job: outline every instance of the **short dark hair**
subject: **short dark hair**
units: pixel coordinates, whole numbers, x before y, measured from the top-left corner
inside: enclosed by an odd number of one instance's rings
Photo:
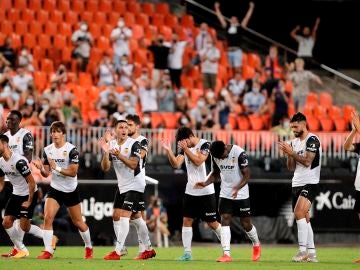
[[[115,128],[116,127],[121,123],[126,123],[127,125],[127,121],[124,119],[119,119],[121,120],[117,120],[115,124]]]
[[[192,130],[190,128],[186,127],[181,127],[177,130],[176,137],[176,141],[179,141],[190,138],[192,136],[194,136],[194,134]]]
[[[54,131],[60,131],[64,134],[66,134],[66,128],[64,123],[60,121],[55,121],[51,124],[50,129],[50,133],[52,133]]]
[[[6,135],[2,134],[0,136],[0,141],[3,143],[7,143],[8,144],[9,143],[9,139]]]
[[[297,112],[297,113],[293,115],[290,121],[290,123],[297,122],[305,121],[306,123],[306,116],[300,112]]]
[[[137,125],[141,125],[141,121],[139,116],[135,114],[130,114],[126,116],[126,120],[131,121],[132,121]]]
[[[11,109],[10,114],[16,115],[18,118],[20,122],[22,119],[22,113],[20,111],[16,110],[12,110]]]
[[[223,155],[225,151],[225,143],[222,141],[215,141],[211,143],[210,150],[211,155],[215,158],[221,158]]]

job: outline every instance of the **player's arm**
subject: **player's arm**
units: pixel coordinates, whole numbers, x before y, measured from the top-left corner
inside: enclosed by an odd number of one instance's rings
[[[110,153],[108,152],[104,152],[103,157],[102,155],[101,165],[101,169],[106,172],[110,170],[111,163],[110,158]]]
[[[199,152],[195,154],[191,152],[191,150],[187,147],[186,142],[182,148],[184,152],[192,163],[197,166],[199,166],[205,162],[210,152],[210,142],[205,142],[201,147]]]
[[[52,165],[51,167],[61,174],[65,176],[74,177],[76,176],[78,171],[79,165],[79,153],[78,151],[75,147],[70,151],[69,156],[69,167],[67,168],[60,168],[59,166],[55,166],[55,168],[54,169]]]
[[[23,159],[20,159],[16,164],[16,168],[19,173],[24,177],[28,184],[29,192],[29,194],[27,202],[25,208],[26,206],[26,208],[30,206],[33,199],[34,191],[35,193],[35,188],[36,186],[35,181],[31,173],[31,171],[29,165],[27,161]]]
[[[179,155],[175,156],[174,152],[173,152],[169,143],[168,142],[164,142],[163,141],[162,146],[165,150],[167,154],[168,159],[170,163],[173,168],[180,168],[183,163],[185,159],[184,154],[181,152]]]
[[[295,171],[296,166],[296,162],[295,162],[294,158],[293,158],[289,156],[287,156],[287,167],[289,171]],[[291,146],[292,148],[292,144],[290,144]]]
[[[110,153],[114,155],[125,164],[125,166],[129,167],[130,169],[135,170],[139,163],[140,157],[141,148],[139,143],[137,142],[136,142],[132,145],[130,157],[128,158],[121,154],[120,150],[116,149],[111,150]]]
[[[141,152],[140,150],[140,155],[141,159],[145,159],[144,158],[146,155],[148,151],[149,145],[149,143],[147,139],[145,138],[140,142]]]
[[[239,155],[238,160],[238,165],[240,169],[242,175],[242,179],[241,180],[234,188],[234,192],[236,192],[235,196],[233,197],[236,197],[238,191],[245,186],[248,182],[250,178],[250,171],[248,167],[248,157],[246,153],[244,152],[243,152]]]
[[[23,138],[23,148],[24,156],[27,158],[28,162],[31,162],[34,148],[34,139],[31,133],[27,133]]]
[[[312,163],[314,159],[316,154],[320,147],[320,141],[314,136],[313,136],[309,138],[306,143],[306,147],[305,156],[301,156],[297,154],[297,153],[293,151],[290,153],[290,157],[291,157],[297,162],[301,164],[306,167],[309,167]]]
[[[1,170],[3,169],[0,169],[0,192],[2,192],[4,188],[5,184],[4,177],[5,177],[5,173]]]
[[[353,141],[356,135],[357,131],[357,130],[353,128],[349,135],[347,137],[344,143],[344,149],[347,151],[355,152],[356,149],[355,149],[356,144],[353,144]]]
[[[204,182],[200,182],[196,183],[194,187],[197,188],[203,188],[213,183],[217,180],[220,179],[220,173],[221,173],[220,169],[214,160],[212,158],[212,170],[209,174]]]
[[[41,160],[37,159],[32,161],[32,162],[35,166],[35,167],[39,169],[42,176],[46,178],[47,177],[49,176],[51,171],[50,172],[50,167],[48,159],[45,151],[43,151],[43,163]]]

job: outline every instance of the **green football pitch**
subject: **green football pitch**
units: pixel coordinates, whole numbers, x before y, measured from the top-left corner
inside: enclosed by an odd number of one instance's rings
[[[22,270],[33,269],[40,270],[44,269],[57,270],[67,270],[92,269],[96,270],[119,269],[166,270],[184,269],[189,270],[206,269],[204,270],[241,269],[277,269],[315,269],[319,270],[346,269],[360,269],[360,264],[355,264],[353,261],[360,258],[360,247],[318,247],[317,251],[320,262],[316,264],[312,263],[295,263],[291,262],[291,258],[297,251],[296,246],[281,247],[277,246],[263,246],[261,261],[255,263],[250,261],[251,251],[251,245],[232,245],[232,252],[233,262],[224,264],[214,262],[221,254],[221,250],[219,246],[213,245],[198,245],[193,248],[193,261],[183,262],[174,260],[182,254],[182,248],[178,247],[164,248],[156,248],[157,254],[156,258],[144,261],[136,261],[131,259],[136,255],[137,248],[129,248],[129,254],[118,261],[106,261],[101,258],[113,249],[110,247],[94,247],[94,259],[86,261],[82,257],[84,251],[82,247],[67,247],[59,246],[53,259],[46,261],[37,260],[35,256],[39,255],[42,249],[41,247],[29,247],[30,257],[23,259],[12,259],[0,258],[0,270],[15,269]],[[3,253],[9,251],[10,247],[0,247],[0,252]]]

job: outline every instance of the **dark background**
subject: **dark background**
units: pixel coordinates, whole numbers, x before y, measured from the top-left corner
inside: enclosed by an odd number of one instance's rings
[[[285,1],[277,0],[254,0],[255,8],[253,15],[248,25],[248,27],[286,45],[292,49],[297,50],[297,43],[291,38],[289,33],[297,25],[307,26],[313,27],[316,17],[320,16],[321,20],[313,55],[316,60],[336,69],[341,68],[350,68],[355,69],[360,68],[360,40],[358,36],[360,23],[360,1],[356,0],[289,0]],[[233,15],[238,16],[240,20],[243,18],[248,8],[249,1],[242,0],[220,1],[222,13],[228,17]],[[219,29],[219,24],[216,16],[202,11],[192,5],[187,3],[187,9],[189,13],[198,15],[198,23],[205,20],[212,26]],[[212,9],[214,0],[198,0],[198,2]],[[256,37],[255,39],[268,47],[269,43],[259,41]],[[254,39],[253,35],[249,34],[247,38]],[[260,48],[251,47],[256,51]]]

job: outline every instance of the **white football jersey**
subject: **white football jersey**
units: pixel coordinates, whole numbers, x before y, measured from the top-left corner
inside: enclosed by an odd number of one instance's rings
[[[149,144],[149,143],[147,138],[141,135],[140,135],[135,139],[140,145],[141,149],[145,150],[147,154],[148,150]],[[146,186],[146,182],[145,175],[146,177],[145,168],[147,155],[146,153],[144,157],[144,158],[139,160],[140,166],[141,173],[140,171],[141,177],[145,178],[144,179],[145,184]]]
[[[126,141],[121,145],[119,145],[116,139],[109,141],[109,149],[120,149],[121,154],[128,158],[133,157],[137,157],[139,160],[138,166],[133,170],[127,166],[120,160],[115,156],[111,154],[110,157],[114,166],[115,172],[117,177],[119,190],[120,194],[130,191],[144,192],[145,186],[145,177],[141,176],[140,159],[141,159],[140,154],[141,148],[139,142],[132,138],[128,137]]]
[[[0,159],[0,176],[6,176],[11,183],[13,187],[13,195],[24,196],[29,195],[29,187],[27,182],[25,178],[26,177],[31,174],[30,168],[27,160],[25,157],[13,152],[9,160],[7,162],[2,156]],[[37,190],[37,186],[35,186],[35,191]]]
[[[243,177],[240,169],[246,168],[248,165],[248,158],[246,154],[244,149],[236,145],[233,145],[228,155],[225,159],[221,159],[213,158],[216,166],[220,169],[221,183],[220,197],[233,200],[241,200],[249,198],[249,188],[247,184],[240,189],[237,194],[236,199],[232,198],[232,191],[235,186],[239,184]]]
[[[292,180],[292,187],[296,187],[303,186],[307,184],[315,184],[319,183],[320,177],[321,165],[322,151],[321,144],[319,139],[315,134],[309,133],[306,138],[302,141],[298,138],[291,140],[291,145],[294,151],[299,155],[304,156],[307,151],[310,152],[315,153],[315,157],[312,163],[309,167],[306,167],[300,163],[296,162],[296,166]]]
[[[45,165],[49,165],[48,158],[49,158],[55,161],[56,165],[62,168],[68,168],[70,164],[79,164],[79,152],[73,144],[67,142],[60,148],[56,148],[54,144],[51,144],[45,147],[43,156]],[[59,191],[67,193],[73,192],[76,188],[78,183],[77,180],[77,175],[74,177],[66,176],[52,169],[51,187]]]
[[[188,181],[186,187],[185,193],[194,196],[200,196],[207,195],[215,193],[214,186],[215,185],[211,184],[202,189],[194,189],[194,185],[198,182],[205,182],[207,177],[206,170],[206,165],[204,161],[200,166],[196,166],[187,156],[185,153],[185,163],[187,171],[187,177]],[[209,155],[210,151],[210,142],[201,138],[197,145],[189,149],[191,152],[196,155],[200,153],[204,155]]]
[[[360,191],[360,162],[358,161],[356,176],[354,186],[355,184],[355,189],[358,191]],[[355,152],[359,157],[360,153],[360,143],[355,143],[354,146],[355,147],[353,152]]]

